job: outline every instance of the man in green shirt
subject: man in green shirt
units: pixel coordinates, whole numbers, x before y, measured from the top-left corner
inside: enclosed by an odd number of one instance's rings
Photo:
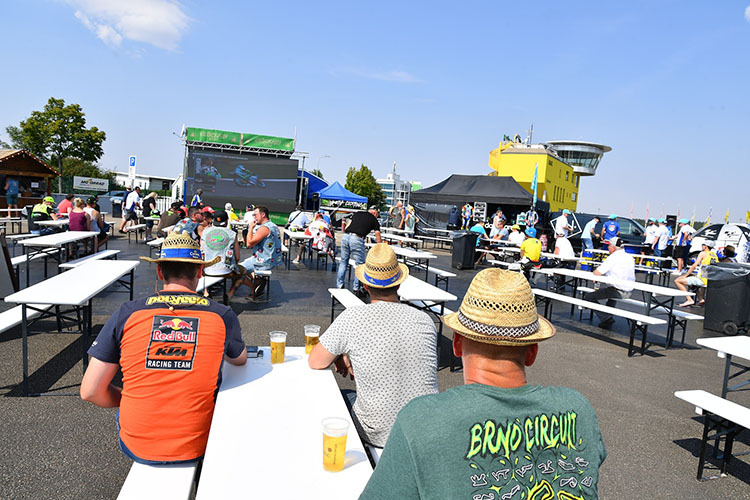
[[[598,468],[607,456],[593,408],[583,395],[570,388],[527,385],[525,369],[533,364],[538,352],[538,343],[555,335],[555,328],[543,318],[538,317],[533,296],[528,283],[521,274],[497,269],[486,269],[475,276],[458,312],[443,317],[444,324],[454,330],[453,351],[463,360],[465,384],[439,394],[417,397],[407,404],[398,415],[380,460],[360,499],[461,499],[484,500],[597,499]]]

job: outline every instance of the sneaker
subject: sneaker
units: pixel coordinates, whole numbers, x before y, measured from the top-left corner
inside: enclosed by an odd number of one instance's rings
[[[608,329],[615,323],[615,319],[613,317],[609,317],[599,323],[598,327],[604,329]]]
[[[295,264],[300,264],[300,260],[298,259],[294,259],[292,262]]]

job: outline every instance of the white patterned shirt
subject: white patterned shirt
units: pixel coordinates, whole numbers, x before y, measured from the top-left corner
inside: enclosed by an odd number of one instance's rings
[[[406,403],[417,396],[438,393],[437,376],[436,330],[434,323],[426,313],[405,304],[386,302],[377,302],[373,304],[348,308],[342,312],[320,338],[320,342],[329,353],[336,355],[346,353],[351,361],[356,385],[357,395],[353,409],[355,424],[360,432],[372,445],[384,447],[397,414]]]

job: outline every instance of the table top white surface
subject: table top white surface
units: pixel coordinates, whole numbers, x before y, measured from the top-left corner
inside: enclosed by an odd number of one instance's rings
[[[285,363],[270,365],[270,348],[263,347],[263,358],[249,358],[245,367],[224,363],[221,389],[218,394],[196,499],[201,500],[241,497],[264,499],[286,499],[297,498],[333,500],[358,498],[373,471],[335,380],[333,370],[310,370],[303,347],[286,347]],[[346,446],[346,466],[340,473],[325,472],[322,465],[322,420],[328,417],[344,418],[350,422]]]
[[[82,305],[107,287],[139,265],[140,261],[118,260],[99,260],[89,262],[24,289],[5,298],[6,302],[23,304],[38,303],[43,303],[55,305]]]
[[[554,274],[564,275],[577,278],[595,281],[608,284],[626,286],[634,289],[665,296],[682,297],[687,297],[695,295],[691,292],[684,292],[678,289],[659,286],[637,281],[629,281],[613,278],[609,276],[604,276],[596,275],[591,272],[579,270],[571,270],[560,268],[551,268],[548,270]]]
[[[723,357],[727,354],[740,357],[744,359],[750,360],[750,336],[744,335],[730,336],[704,338],[698,338],[696,341],[699,345],[716,350],[719,357]]]
[[[408,231],[404,229],[400,229],[391,227],[381,227],[381,231],[384,232],[389,232],[393,233],[406,234]]]
[[[23,220],[21,217],[9,217],[5,216],[7,217],[0,217],[0,222],[19,222]]]
[[[424,231],[429,231],[439,233],[444,233],[449,234],[454,231],[449,230],[445,229],[433,228],[423,228]]]
[[[456,296],[440,288],[415,277],[410,275],[400,286],[398,290],[398,295],[402,301],[420,301],[445,302],[457,300]]]
[[[64,232],[56,233],[26,239],[19,242],[23,246],[46,247],[58,247],[65,244],[93,237],[99,234],[98,232],[88,231],[68,231]]]
[[[283,232],[292,239],[295,239],[308,240],[313,238],[313,236],[309,235],[306,234],[305,231],[289,231],[286,227],[283,231]]]
[[[68,225],[69,225],[69,220],[60,218],[56,220],[52,220],[40,221],[35,224],[42,226],[55,227],[62,227]]]

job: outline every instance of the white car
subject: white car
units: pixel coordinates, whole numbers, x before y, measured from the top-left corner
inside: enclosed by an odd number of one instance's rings
[[[734,246],[736,253],[738,262],[750,262],[750,224],[733,223],[727,224],[719,223],[717,224],[711,224],[700,229],[693,236],[690,249],[690,254],[691,258],[695,258],[700,251],[703,241],[707,240],[714,240],[716,243],[714,250],[718,252],[728,245]]]

